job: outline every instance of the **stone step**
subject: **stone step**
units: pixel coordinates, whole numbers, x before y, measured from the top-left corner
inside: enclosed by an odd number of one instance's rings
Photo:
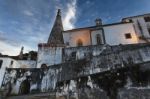
[[[34,94],[30,95],[32,94],[26,95],[16,96],[12,96],[5,98],[8,99],[55,99],[55,95],[54,94],[44,93],[40,93],[38,94]]]

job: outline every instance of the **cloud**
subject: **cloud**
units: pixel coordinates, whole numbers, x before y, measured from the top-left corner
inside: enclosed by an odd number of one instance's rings
[[[0,49],[0,53],[1,53],[5,55],[10,55],[14,56],[19,54],[20,51],[22,46],[24,46],[25,50],[23,51],[26,53],[30,51],[34,50],[36,49],[32,47],[27,44],[24,43],[23,45],[22,42],[18,42],[17,40],[12,40],[9,38],[5,37],[3,32],[0,32],[0,44],[1,48]]]
[[[27,10],[26,9],[23,13],[28,16],[33,16],[34,15],[31,11]]]
[[[14,56],[18,55],[21,49],[21,46],[14,46],[6,42],[0,41],[1,49],[0,48],[0,53],[1,53],[5,55],[10,55]],[[34,49],[26,45],[24,45],[25,48],[24,53],[25,53],[30,51]]]
[[[86,1],[87,6],[88,5],[92,3],[90,1]]]
[[[9,44],[5,42],[1,41],[0,40],[1,49],[0,50],[1,52],[0,53],[7,55],[17,55],[19,53],[19,49],[17,47],[13,46],[12,46]]]
[[[4,36],[4,33],[0,32],[0,42],[3,42],[8,43],[6,44],[16,47],[14,46],[19,46],[19,43],[16,41],[10,39]]]
[[[18,55],[19,51],[20,53],[21,46],[24,46],[26,50],[25,51],[37,50],[37,44],[40,43],[46,43],[50,32],[53,25],[53,22],[55,18],[54,13],[54,9],[58,9],[59,8],[64,10],[62,11],[65,11],[63,15],[64,16],[63,19],[64,29],[71,29],[75,27],[74,24],[76,20],[76,12],[77,8],[76,6],[77,0],[65,0],[68,2],[63,2],[59,0],[45,1],[45,2],[38,0],[35,4],[35,2],[28,1],[27,3],[26,1],[22,2],[18,2],[19,4],[16,8],[16,3],[10,3],[8,7],[7,5],[6,8],[9,7],[7,8],[11,9],[7,16],[12,16],[14,13],[14,16],[9,19],[11,21],[5,21],[2,23],[6,23],[4,22],[8,23],[4,25],[1,23],[0,24],[2,24],[2,28],[1,26],[0,29],[4,34],[0,34],[0,46],[1,44],[0,52],[4,53],[2,54],[14,55]],[[4,27],[6,27],[11,24],[13,26],[6,28]],[[0,20],[4,20],[6,19],[1,19],[0,17]],[[54,6],[52,6],[48,5],[50,4]]]
[[[72,2],[70,3],[68,3],[67,7],[67,11],[64,18],[63,23],[65,31],[66,30],[71,29],[75,27],[74,24],[74,23],[76,19],[76,12],[77,8],[76,5],[77,1],[76,0],[72,0]]]

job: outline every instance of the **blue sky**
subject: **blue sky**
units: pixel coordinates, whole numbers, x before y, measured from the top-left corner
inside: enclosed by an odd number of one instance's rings
[[[25,46],[25,52],[32,50],[37,50],[37,44],[42,42],[47,42],[47,40],[53,24],[57,10],[59,7],[62,11],[62,18],[64,25],[65,30],[74,28],[79,27],[91,26],[94,25],[94,21],[97,17],[102,19],[104,24],[116,22],[118,22],[123,18],[128,16],[132,16],[141,14],[150,13],[150,0],[0,0],[0,52],[4,54],[12,55],[16,55],[20,52],[21,46]]]

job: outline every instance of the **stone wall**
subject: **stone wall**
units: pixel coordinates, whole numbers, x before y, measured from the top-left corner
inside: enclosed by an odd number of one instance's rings
[[[82,76],[87,76],[87,75],[99,73],[116,69],[121,68],[123,68],[133,66],[147,62],[149,62],[150,60],[150,49],[149,45],[145,45],[143,44],[141,45],[129,45],[111,46],[107,46],[107,47],[100,45],[102,46],[96,46],[90,47],[92,46],[86,47],[72,48],[68,48],[64,50],[64,58],[65,63],[61,64],[62,70],[59,78],[61,78],[60,81],[73,79],[74,78]],[[74,52],[81,52],[79,55],[81,56],[83,53],[87,55],[87,56],[85,56],[81,59],[76,60],[73,61],[72,57],[69,55]],[[90,53],[100,53],[95,56],[91,55],[88,55]],[[105,47],[105,48],[103,51],[103,49]],[[66,59],[68,60],[65,60]]]
[[[144,47],[148,47],[150,45],[148,44],[131,44],[129,45],[119,45],[115,46],[105,45],[98,45],[88,46],[76,47],[64,48],[63,53],[63,62],[70,61],[78,60],[83,59],[89,57],[104,55],[111,54],[111,53],[115,53],[117,54],[119,52],[128,51],[136,49],[139,49]]]
[[[39,44],[38,51],[37,66],[37,68],[41,68],[41,65],[46,64],[48,66],[49,66],[62,63],[62,50],[64,46],[62,45],[54,46],[50,44],[44,44],[46,43],[42,44]]]
[[[14,95],[22,94],[35,93],[40,92],[44,92],[51,91],[55,89],[55,87],[57,80],[57,75],[59,71],[59,68],[58,70],[56,65],[54,69],[53,67],[50,68],[39,68],[41,69],[33,68],[12,68],[6,69],[6,70],[2,85],[2,88],[7,90],[8,92],[6,93],[11,94],[16,94]]]
[[[92,74],[88,76],[80,77],[76,78],[73,80],[68,80],[60,82],[57,82],[57,87],[56,85],[57,93],[57,97],[70,97],[68,98],[63,98],[66,99],[138,99],[138,98],[135,97],[140,97],[139,99],[147,99],[150,98],[148,91],[149,92],[150,90],[148,81],[149,83],[150,79],[150,69],[145,68],[145,66],[149,66],[150,64],[150,62],[143,65],[133,66],[129,68],[123,68],[109,71],[97,74]]]
[[[143,44],[139,45],[128,45],[112,46],[108,46],[98,55],[89,57],[85,57],[81,59],[77,59],[76,61],[72,61],[73,59],[69,56],[72,52],[77,51],[84,53],[94,52],[92,50],[97,48],[97,51],[102,49],[102,45],[99,49],[97,45],[96,48],[92,47],[90,51],[90,47],[86,47],[72,48],[65,49],[64,53],[69,60],[64,60],[67,62],[63,64],[62,65],[62,70],[61,70],[59,75],[59,79],[57,83],[57,97],[63,96],[68,97],[72,97],[76,99],[117,99],[117,97],[123,99],[127,99],[122,96],[119,97],[121,90],[119,89],[124,89],[125,93],[127,91],[126,88],[134,87],[138,88],[141,87],[145,87],[149,90],[148,84],[150,77],[150,69],[148,68],[150,64],[150,49],[149,45],[146,45]],[[147,97],[146,94],[142,94],[141,97]],[[132,97],[129,92],[129,99],[132,98]],[[147,93],[144,89],[143,91],[142,89],[143,93]],[[71,99],[73,98],[68,98]],[[143,99],[145,98],[140,98]]]
[[[73,61],[83,59],[86,57],[88,57],[92,56],[90,57],[100,55],[100,53],[101,53],[107,48],[108,49],[110,48],[106,45],[96,45],[94,46],[87,46],[77,47],[65,48],[64,50],[63,57],[64,55],[63,60],[64,62],[69,61]]]
[[[144,87],[146,88],[140,87],[142,88],[138,87],[134,87],[136,88],[131,88],[125,89],[127,88],[121,89],[120,90],[120,91],[118,95],[118,98],[116,99],[149,99],[150,97],[150,88],[146,87],[148,88]]]
[[[148,88],[149,83],[150,79],[150,68],[148,68],[150,64],[150,48],[149,44],[140,44],[138,45],[128,45],[112,46],[108,46],[104,45],[94,46],[74,48],[70,48],[64,49],[64,57],[70,60],[64,60],[64,63],[47,67],[47,66],[38,69],[33,68],[19,69],[6,69],[5,76],[3,82],[3,87],[7,89],[8,93],[15,94],[22,94],[42,92],[47,92],[54,91],[58,94],[55,95],[58,97],[66,96],[64,97],[73,97],[69,99],[116,99],[119,94],[120,90],[124,88],[136,87],[138,88],[142,86]],[[99,54],[93,55],[89,55],[80,59],[74,60],[69,56],[71,52],[78,51],[84,53],[97,52]]]

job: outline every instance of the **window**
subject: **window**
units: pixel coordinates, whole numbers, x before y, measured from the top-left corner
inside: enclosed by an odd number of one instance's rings
[[[145,22],[150,22],[150,17],[144,17]]]
[[[12,60],[10,65],[13,65],[13,61]]]
[[[96,37],[97,45],[102,44],[101,38],[100,34],[97,34]]]
[[[0,60],[0,69],[2,66],[3,60]]]
[[[13,61],[11,61],[10,63],[10,67],[11,69],[13,65]]]
[[[71,54],[71,58],[75,60],[76,58],[76,52],[72,52]]]
[[[130,33],[126,33],[125,36],[126,39],[131,39],[132,37]]]
[[[150,35],[150,28],[148,28],[148,31]]]
[[[129,19],[129,22],[133,22],[132,19]]]
[[[81,39],[78,39],[77,44],[77,46],[83,46],[83,43]]]
[[[66,42],[66,45],[69,46],[69,42]]]

